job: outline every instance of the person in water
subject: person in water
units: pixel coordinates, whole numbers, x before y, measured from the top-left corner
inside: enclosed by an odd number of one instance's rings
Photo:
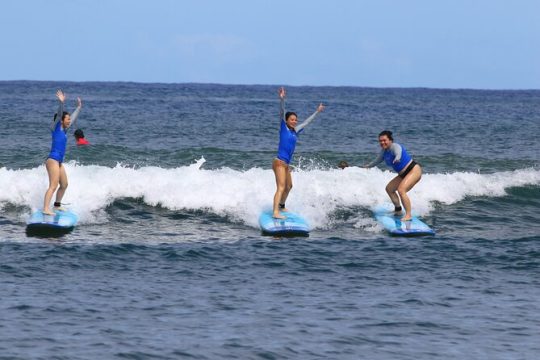
[[[75,123],[82,106],[81,98],[77,98],[77,107],[72,115],[64,111],[64,104],[66,97],[62,90],[55,92],[59,102],[58,112],[54,115],[53,121],[51,125],[52,143],[50,152],[46,161],[46,167],[49,179],[49,186],[44,197],[43,213],[49,215],[55,214],[50,208],[50,202],[54,193],[56,192],[56,198],[54,205],[54,210],[64,210],[61,206],[61,202],[68,185],[67,175],[63,163],[67,141],[67,137],[66,133],[69,127]]]
[[[342,160],[342,162],[341,160],[338,164],[338,166],[340,169],[344,169],[348,167],[349,167],[349,165],[347,161]]]
[[[279,212],[286,212],[285,203],[289,193],[292,188],[292,179],[290,165],[295,148],[298,134],[310,123],[312,122],[316,115],[324,110],[323,103],[320,104],[315,112],[303,122],[297,126],[298,121],[296,112],[285,112],[285,103],[286,91],[282,86],[279,90],[280,106],[280,138],[277,156],[273,161],[272,166],[275,176],[277,188],[273,200],[273,217],[280,219],[287,218]]]
[[[90,144],[87,139],[86,140],[83,131],[80,129],[76,129],[74,133],[74,136],[76,140],[76,144],[77,146],[86,145],[90,145]]]
[[[374,166],[384,160],[387,165],[396,171],[399,174],[387,184],[386,191],[395,207],[395,213],[398,214],[402,211],[401,203],[405,209],[405,214],[401,220],[407,221],[412,219],[411,208],[411,202],[407,194],[419,181],[422,175],[422,169],[420,165],[414,161],[402,145],[393,142],[392,131],[384,130],[379,135],[379,143],[382,149],[377,158],[368,164],[364,165],[366,169]]]

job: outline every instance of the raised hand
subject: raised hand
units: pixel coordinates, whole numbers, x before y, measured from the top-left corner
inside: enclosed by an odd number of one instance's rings
[[[77,107],[80,107],[78,108],[82,107],[82,102],[80,97],[77,97]]]
[[[322,103],[320,103],[317,109],[317,112],[321,112],[324,111],[325,107]]]
[[[64,103],[64,102],[66,98],[66,97],[62,90],[59,89],[58,91],[57,89],[56,96],[60,102]]]
[[[286,91],[284,87],[281,87],[278,92],[279,96],[279,98],[283,100],[284,98],[285,100],[286,95]]]

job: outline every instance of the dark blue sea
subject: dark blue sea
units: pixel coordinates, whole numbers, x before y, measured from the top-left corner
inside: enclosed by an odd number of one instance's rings
[[[276,182],[270,166],[277,150],[279,121],[278,86],[239,85],[0,81],[0,359],[523,359],[539,359],[540,350],[540,92],[342,87],[288,87],[287,109],[306,119],[322,101],[327,109],[300,135],[294,159],[293,186],[286,207],[305,216],[313,227],[309,237],[277,238],[262,235],[256,222],[260,211],[270,208]],[[54,94],[59,87],[68,94],[67,109],[74,110],[76,96],[82,97],[83,108],[75,127],[82,128],[91,146],[75,147],[71,129],[65,164],[70,184],[63,202],[80,216],[78,227],[64,236],[26,236],[27,217],[41,206],[48,182],[44,162],[51,144],[49,126],[57,106]],[[372,208],[389,201],[383,187],[395,175],[384,167],[360,168],[378,154],[377,133],[388,128],[424,168],[423,180],[409,193],[416,213],[437,232],[435,236],[410,238],[390,237],[373,218]],[[352,165],[342,171],[336,165],[342,159]]]

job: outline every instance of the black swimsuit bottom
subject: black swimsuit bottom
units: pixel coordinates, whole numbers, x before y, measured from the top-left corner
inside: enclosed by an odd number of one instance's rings
[[[404,172],[398,175],[400,178],[404,179],[409,172],[415,167],[413,166],[419,165],[413,160],[407,167]]]

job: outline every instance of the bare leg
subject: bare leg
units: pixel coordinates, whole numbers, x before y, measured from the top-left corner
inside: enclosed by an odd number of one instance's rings
[[[287,167],[285,188],[280,200],[280,204],[285,204],[289,193],[293,186],[292,181],[292,179],[290,167]],[[289,211],[285,208],[283,208],[279,210],[285,212]]]
[[[407,192],[411,190],[418,182],[421,178],[422,172],[420,165],[416,165],[406,176],[402,181],[397,190],[402,202],[406,212],[404,216],[401,220],[406,221],[411,220],[412,216],[412,208],[410,199],[408,196]]]
[[[61,203],[63,197],[68,185],[67,172],[66,174],[65,166],[61,164],[59,170],[60,170],[59,175],[59,182],[60,186],[56,194],[56,202]],[[64,210],[62,209],[64,208],[59,207],[56,208]]]
[[[272,166],[275,176],[277,189],[273,200],[273,218],[284,219],[287,218],[279,213],[279,203],[285,191],[286,184],[286,180],[288,167],[281,161],[277,159],[274,159]]]
[[[386,187],[386,191],[388,194],[392,202],[396,208],[401,207],[400,199],[397,193],[396,192],[402,180],[399,176],[397,176],[389,182]]]
[[[48,173],[49,181],[49,186],[45,194],[44,199],[44,203],[42,212],[45,214],[54,215],[50,208],[50,202],[54,193],[58,187],[60,176],[60,168],[59,164],[56,160],[49,158],[46,162],[46,168]]]

